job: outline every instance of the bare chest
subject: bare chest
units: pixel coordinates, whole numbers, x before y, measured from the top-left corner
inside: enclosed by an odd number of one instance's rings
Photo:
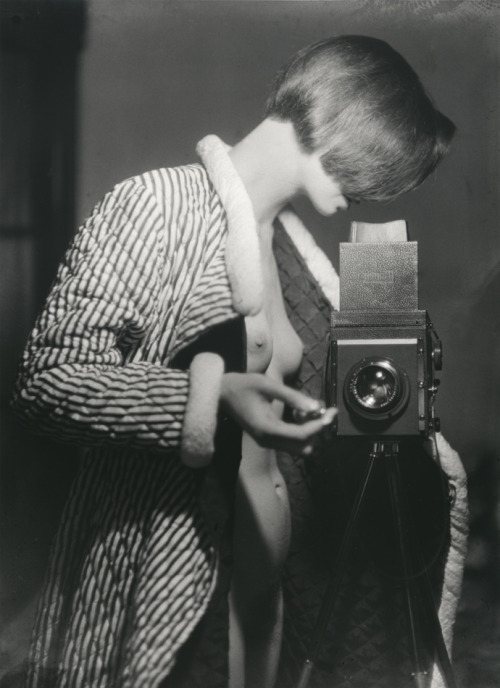
[[[286,311],[281,289],[277,267],[273,256],[270,252],[263,263],[264,271],[264,307],[256,316],[249,316],[245,319],[247,340],[247,371],[252,372],[266,373],[279,380],[284,380],[294,375],[300,366],[303,354],[303,344],[289,321]]]

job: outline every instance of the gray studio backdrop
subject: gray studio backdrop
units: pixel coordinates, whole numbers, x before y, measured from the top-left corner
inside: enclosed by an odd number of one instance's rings
[[[457,124],[458,132],[451,155],[419,190],[393,203],[379,206],[362,204],[331,218],[318,217],[305,201],[296,206],[322,248],[337,266],[339,241],[345,240],[351,220],[383,222],[404,217],[408,223],[411,239],[419,242],[420,306],[429,310],[444,347],[444,367],[436,406],[445,436],[460,453],[471,478],[473,517],[479,519],[468,570],[485,572],[479,584],[485,607],[463,604],[463,614],[492,615],[498,590],[488,587],[496,551],[495,518],[500,450],[499,419],[499,347],[500,252],[498,194],[498,102],[500,18],[497,2],[420,1],[410,2],[277,2],[172,2],[157,0],[94,0],[86,4],[82,46],[75,71],[74,203],[71,226],[64,228],[68,239],[96,201],[118,181],[147,169],[195,161],[194,144],[207,133],[214,133],[232,145],[261,119],[268,86],[276,69],[299,47],[335,33],[362,33],[388,40],[415,67],[440,108]],[[5,329],[2,358],[9,364],[2,378],[2,559],[4,586],[1,611],[6,624],[2,640],[3,672],[22,659],[49,542],[78,458],[15,431],[6,403],[13,370],[41,294],[33,294],[34,245],[26,238],[22,248],[5,243],[2,312]],[[468,685],[474,637],[469,629],[459,626],[458,651],[463,685]]]

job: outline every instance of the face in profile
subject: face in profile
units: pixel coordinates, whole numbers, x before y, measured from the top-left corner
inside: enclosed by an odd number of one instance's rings
[[[321,161],[321,154],[317,152],[304,154],[303,167],[303,174],[302,178],[303,184],[303,192],[309,199],[317,211],[324,216],[329,216],[334,214],[339,210],[346,210],[349,206],[349,201],[343,193],[340,185],[333,176],[327,173],[324,168]]]

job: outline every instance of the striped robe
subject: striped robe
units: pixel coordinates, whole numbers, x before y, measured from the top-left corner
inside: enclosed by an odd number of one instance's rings
[[[13,404],[31,428],[87,448],[85,459],[68,501],[54,545],[35,626],[28,685],[32,687],[152,688],[171,672],[179,652],[205,613],[217,580],[218,555],[197,497],[197,468],[206,465],[213,455],[220,379],[225,365],[218,353],[199,353],[185,371],[171,365],[178,355],[215,327],[261,310],[263,301],[258,238],[250,201],[221,141],[210,135],[197,146],[203,163],[149,172],[121,183],[105,196],[76,235],[58,271],[56,280],[26,345]],[[338,280],[332,267],[294,216],[287,212],[282,219],[333,307],[338,297]]]

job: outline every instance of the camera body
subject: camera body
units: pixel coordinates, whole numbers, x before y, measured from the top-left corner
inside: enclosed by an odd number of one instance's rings
[[[325,378],[325,397],[327,405],[337,407],[338,411],[332,429],[338,436],[375,438],[426,437],[439,428],[439,420],[434,417],[433,404],[439,382],[434,375],[442,366],[441,345],[426,311],[418,309],[417,242],[398,241],[381,243],[341,243],[340,248],[340,310],[332,313],[330,337]]]

